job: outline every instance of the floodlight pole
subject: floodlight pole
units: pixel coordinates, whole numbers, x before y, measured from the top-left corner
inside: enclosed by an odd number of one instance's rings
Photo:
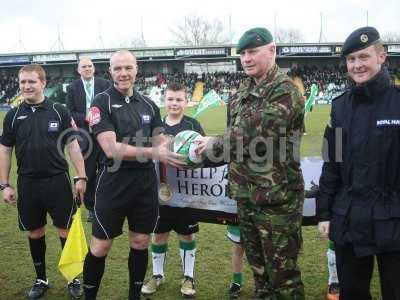
[[[143,21],[143,16],[141,16],[141,38],[143,45],[147,44],[145,42],[144,36]]]
[[[61,34],[60,27],[61,26],[57,25],[57,39],[51,48],[52,51],[54,49],[60,51],[65,50],[62,40]],[[57,48],[58,46],[58,50]]]
[[[323,16],[321,11],[320,16],[320,28],[319,43],[326,41],[326,40],[323,33]]]
[[[98,36],[98,40],[100,48],[105,49],[104,42],[102,36],[102,28],[101,26],[102,24],[100,20],[98,23],[98,31],[99,35]]]
[[[19,26],[18,29],[18,39],[16,47],[16,52],[25,52],[26,50],[22,40],[22,33],[21,26]]]

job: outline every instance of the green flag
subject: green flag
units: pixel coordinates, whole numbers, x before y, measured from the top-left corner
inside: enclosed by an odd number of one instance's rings
[[[311,89],[310,95],[309,96],[305,103],[304,107],[304,111],[306,114],[311,111],[312,108],[315,102],[315,99],[318,93],[318,87],[316,84],[312,84]]]
[[[216,106],[223,105],[224,103],[221,99],[221,97],[213,90],[212,90],[206,94],[201,100],[198,105],[195,112],[192,117],[195,118],[199,116],[200,114],[209,109]]]

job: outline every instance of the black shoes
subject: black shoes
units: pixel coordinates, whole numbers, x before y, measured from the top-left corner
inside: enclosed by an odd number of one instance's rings
[[[36,279],[31,289],[28,294],[28,298],[29,300],[33,300],[41,298],[46,292],[50,287],[50,286],[47,279],[46,281],[40,279]],[[82,289],[80,281],[78,279],[74,279],[72,282],[68,283],[67,288],[68,292],[72,299],[79,299],[83,294],[83,289]]]
[[[69,295],[70,295],[72,299],[79,299],[83,294],[83,290],[81,286],[81,284],[79,280],[75,278],[72,282],[68,283],[67,287]]]
[[[235,299],[239,298],[239,297],[241,290],[241,285],[240,285],[236,283],[231,283],[231,285],[229,289],[229,298],[231,299]]]
[[[46,281],[45,281],[41,279],[36,279],[31,289],[28,294],[28,298],[29,300],[33,300],[41,298],[45,293],[50,286],[47,279]]]

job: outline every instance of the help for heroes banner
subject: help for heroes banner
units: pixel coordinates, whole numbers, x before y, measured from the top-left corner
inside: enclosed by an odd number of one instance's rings
[[[190,209],[190,212],[199,216],[199,220],[202,221],[202,215],[208,220],[204,222],[221,223],[218,219],[219,214],[223,220],[226,214],[235,215],[237,211],[236,202],[228,197],[227,192],[227,181],[226,177],[228,169],[226,164],[224,166],[213,168],[200,168],[191,170],[187,170],[172,168],[167,168],[166,179],[172,191],[172,198],[167,201],[160,201],[160,205],[166,206],[176,209]],[[301,162],[306,189],[311,188],[311,181],[318,183],[322,164],[321,158],[310,157],[308,158],[303,158]],[[306,218],[315,218],[315,199],[305,199],[303,209],[303,216]],[[213,214],[213,218],[207,218],[206,214]],[[315,221],[310,219],[310,223]]]

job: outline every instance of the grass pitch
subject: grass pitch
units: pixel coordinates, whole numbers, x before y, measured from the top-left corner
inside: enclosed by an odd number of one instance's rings
[[[34,271],[31,260],[25,233],[19,232],[17,218],[16,208],[0,202],[0,300],[24,299],[34,280]],[[227,291],[231,276],[231,242],[226,239],[226,226],[202,223],[197,238],[197,248],[195,274],[197,294],[195,298],[199,300],[228,299]],[[306,299],[315,300],[324,299],[327,287],[327,264],[326,260],[327,240],[319,235],[316,227],[303,227],[304,246],[300,258],[300,263],[306,294]],[[107,258],[106,267],[98,299],[118,300],[127,298],[128,282],[127,259],[129,249],[126,233],[115,240],[113,247]],[[43,299],[54,300],[68,299],[65,280],[56,269],[60,253],[60,242],[52,226],[48,226],[47,243],[47,273],[52,287]],[[173,232],[170,237],[168,257],[166,265],[166,282],[151,299],[173,300],[182,298],[180,292],[181,269],[177,237]],[[323,131],[329,117],[330,106],[317,105],[311,113],[306,117],[306,125],[307,135],[303,137],[301,149],[302,156],[318,156],[321,148]],[[207,134],[218,134],[224,130],[226,122],[226,111],[221,107],[205,113],[198,118]],[[245,262],[243,291],[240,299],[251,299],[254,287],[251,272]],[[379,299],[379,287],[375,275],[372,286],[373,299]],[[14,161],[12,172],[11,181],[15,186],[16,174]],[[84,223],[88,238],[90,233],[90,224]],[[152,270],[149,262],[147,277],[151,276]],[[0,111],[1,125],[4,113]],[[192,110],[186,112],[190,115]]]

